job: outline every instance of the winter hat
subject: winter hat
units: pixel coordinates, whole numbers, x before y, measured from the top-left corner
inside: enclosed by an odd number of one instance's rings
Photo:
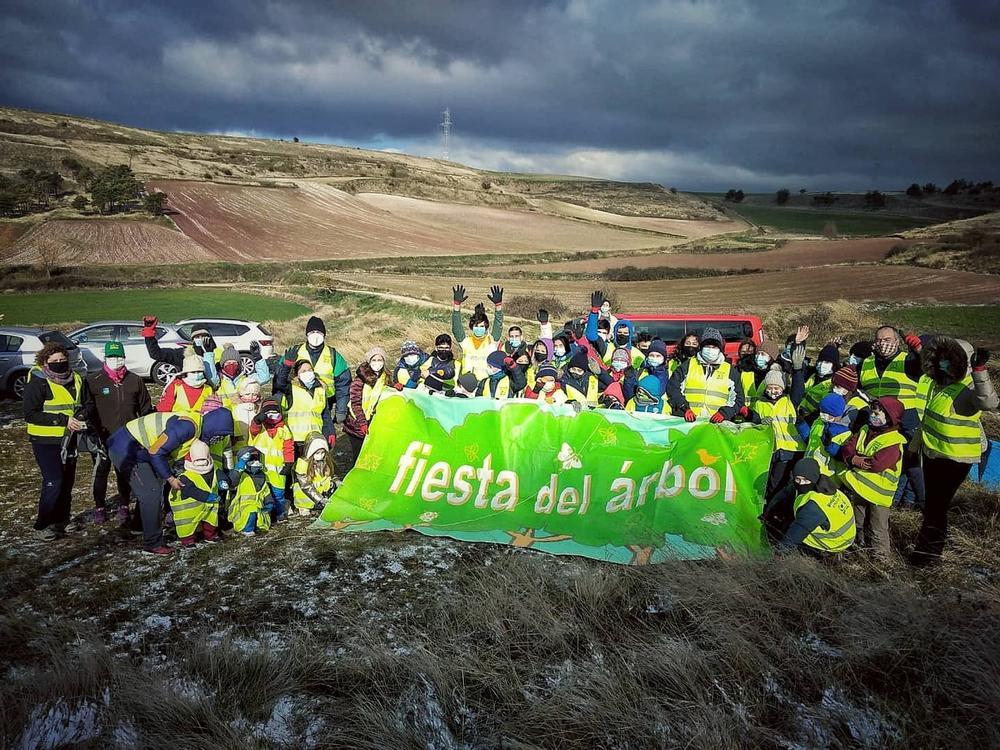
[[[704,329],[700,338],[700,346],[702,347],[711,342],[715,342],[721,350],[724,345],[724,340],[719,330],[715,328],[709,327]]]
[[[604,405],[615,408],[623,408],[625,400],[621,383],[611,383],[601,394],[599,401]]]
[[[238,390],[238,395],[242,397],[254,395],[260,396],[261,392],[261,385],[255,380],[251,379],[247,379],[240,383]]]
[[[184,356],[181,373],[203,373],[204,369],[204,364],[202,358],[194,354]]]
[[[905,409],[903,405],[897,398],[890,396],[883,396],[872,402],[878,403],[887,415],[887,427],[899,425],[902,419]]]
[[[579,368],[587,371],[589,368],[588,355],[585,349],[578,349],[573,355],[568,364],[566,369],[573,368]]]
[[[487,365],[502,370],[504,367],[504,360],[506,356],[504,352],[497,350],[490,353],[487,357]]]
[[[231,344],[226,344],[223,348],[220,361],[220,365],[230,361],[239,362],[239,356],[235,347]]]
[[[279,403],[275,398],[269,397],[262,402],[259,413],[264,414],[270,411],[276,411],[283,414],[282,410]]]
[[[777,344],[771,340],[767,340],[760,345],[757,349],[757,353],[765,353],[770,355],[771,359],[775,361],[778,357],[779,351]]]
[[[202,336],[206,337],[210,335],[208,330],[204,328],[199,328],[192,331],[191,338],[194,339],[195,337]]]
[[[201,439],[210,444],[216,438],[229,436],[230,438],[234,433],[234,421],[232,413],[229,409],[222,408],[213,410],[203,416],[201,434]]]
[[[839,366],[839,351],[837,347],[832,344],[826,344],[820,351],[817,358],[817,361],[824,361],[831,362],[835,371]]]
[[[558,372],[555,366],[551,362],[546,362],[538,367],[536,371],[536,378],[540,379],[544,377],[550,377],[554,379],[558,379]]]
[[[214,463],[212,460],[209,446],[201,440],[196,439],[191,445],[186,459],[184,465],[186,470],[195,472],[201,474],[208,474],[214,467]]]
[[[843,416],[846,410],[846,401],[841,395],[833,393],[829,393],[820,400],[819,407],[819,412],[835,417],[839,417]]]
[[[860,362],[872,355],[872,343],[869,341],[859,341],[852,346],[849,351],[849,354],[855,356]]]
[[[765,389],[772,385],[779,386],[783,389],[786,387],[783,373],[778,369],[769,369],[763,380],[763,385]]]
[[[405,340],[401,346],[401,356],[405,357],[411,355],[417,354],[418,356],[421,352],[421,349],[415,341],[411,340]]]
[[[222,399],[217,395],[214,394],[207,397],[203,402],[200,411],[201,415],[205,415],[211,412],[224,407]]]
[[[324,322],[316,315],[310,317],[306,325],[306,335],[312,332],[320,332],[325,336],[327,332]]]
[[[125,357],[125,353],[123,345],[120,341],[109,341],[105,344],[104,353],[105,358],[112,357],[118,357],[123,358]]]
[[[652,375],[647,375],[640,379],[635,388],[641,389],[655,399],[661,398],[664,392],[662,383],[659,377]]]
[[[326,440],[318,433],[311,433],[307,438],[306,444],[305,457],[307,459],[311,458],[314,454],[320,450],[324,450],[329,451],[329,446]]]
[[[647,351],[647,356],[654,353],[658,353],[666,359],[667,352],[665,343],[660,339],[654,339],[650,344]]]
[[[628,350],[624,348],[618,348],[613,352],[611,360],[612,364],[616,362],[623,362],[627,366],[631,363],[632,359]]]
[[[965,352],[968,362],[972,363],[971,362],[973,357],[975,353],[975,350],[971,343],[963,339],[956,339],[957,342]]]
[[[240,471],[244,470],[248,462],[252,460],[262,460],[262,453],[255,447],[249,445],[242,448],[237,452],[235,468]]]
[[[832,377],[831,382],[831,387],[840,387],[846,389],[850,393],[856,393],[858,386],[858,373],[853,367],[847,366],[837,370]]]
[[[373,358],[377,356],[381,356],[384,362],[386,359],[386,352],[380,347],[375,346],[369,349],[365,354],[365,362],[370,363]]]
[[[466,372],[458,378],[458,384],[467,392],[473,393],[478,389],[479,382],[472,372]]]
[[[793,472],[793,476],[808,479],[810,485],[815,485],[819,480],[821,473],[818,462],[813,458],[803,458],[796,463]]]

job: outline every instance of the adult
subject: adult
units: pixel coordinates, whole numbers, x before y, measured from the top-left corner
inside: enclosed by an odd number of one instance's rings
[[[41,474],[41,486],[37,516],[34,526],[37,537],[45,541],[51,541],[77,528],[70,520],[71,496],[76,474],[76,448],[67,449],[86,428],[90,408],[86,382],[79,374],[71,370],[66,348],[61,344],[49,341],[36,353],[35,364],[30,370],[23,394],[23,410],[29,441]]]
[[[184,413],[154,412],[130,421],[111,435],[108,442],[109,453],[116,469],[129,477],[131,487],[137,498],[143,533],[143,552],[159,555],[170,555],[173,550],[164,544],[161,523],[165,484],[176,490],[183,488],[176,469],[183,462],[195,440],[201,440],[209,445],[233,436],[234,428],[232,413],[226,408],[216,408],[203,416],[199,413]]]
[[[383,392],[391,386],[388,374],[384,367],[386,352],[377,346],[367,351],[364,360],[357,370],[357,376],[350,385],[349,412],[348,418],[343,427],[351,449],[351,466],[357,459],[375,413],[378,402]]]
[[[949,509],[954,495],[967,476],[972,466],[981,460],[984,438],[980,419],[982,410],[995,410],[1000,403],[986,367],[990,354],[987,349],[975,349],[967,342],[944,337],[935,337],[922,349],[922,364],[925,374],[932,380],[919,433],[926,490],[923,521],[910,561],[917,566],[940,561],[947,535]]]
[[[278,395],[279,404],[287,416],[287,424],[295,442],[297,456],[303,456],[307,439],[314,433],[322,433],[330,449],[334,445],[336,437],[334,432],[324,432],[330,426],[324,424],[323,415],[326,408],[325,385],[316,375],[311,362],[306,359],[301,359],[293,366],[287,392]]]
[[[780,552],[801,549],[808,552],[839,553],[846,551],[856,540],[856,521],[851,502],[836,486],[831,477],[822,474],[818,462],[812,458],[804,458],[797,462],[793,470],[792,486],[796,494],[793,504],[794,516],[776,550]]]
[[[335,432],[335,423],[343,423],[346,419],[351,379],[351,372],[345,359],[334,347],[326,342],[327,330],[323,321],[318,316],[311,316],[307,322],[305,329],[305,342],[288,348],[275,371],[273,393],[288,393],[292,368],[301,360],[308,360],[317,379],[323,383],[327,402],[323,415],[323,433],[332,436]]]
[[[462,325],[461,306],[468,298],[465,287],[457,284],[453,289],[452,334],[462,350],[461,365],[461,373],[472,372],[479,382],[488,376],[486,357],[498,348],[498,342],[502,336],[504,315],[502,306],[503,288],[499,286],[491,286],[488,297],[489,301],[493,303],[495,309],[492,330],[488,331],[489,323],[484,304],[477,304],[468,322],[469,336]]]
[[[734,419],[744,406],[744,395],[739,372],[724,357],[724,339],[716,328],[706,328],[701,336],[697,354],[681,362],[668,380],[666,392],[674,415],[684,417],[686,421],[692,422],[700,418],[706,418],[713,423]]]
[[[117,520],[123,524],[127,523],[131,490],[128,476],[114,467],[106,449],[110,435],[132,420],[154,411],[149,392],[143,378],[127,369],[123,344],[118,341],[108,341],[105,346],[103,365],[101,369],[88,375],[85,382],[93,401],[89,429],[84,435],[84,442],[94,458],[93,484],[92,489],[95,506],[95,523],[104,523],[107,519],[107,489],[110,472],[114,468],[117,488]]]

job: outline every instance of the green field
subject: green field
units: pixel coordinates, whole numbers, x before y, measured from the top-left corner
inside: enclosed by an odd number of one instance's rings
[[[0,312],[3,316],[1,325],[51,325],[62,323],[118,319],[139,320],[144,315],[154,315],[167,322],[194,317],[227,317],[259,321],[292,319],[310,311],[300,304],[270,297],[213,288],[186,288],[182,289],[132,289],[97,291],[79,291],[5,294],[0,296]]]
[[[882,236],[937,223],[933,220],[899,215],[814,209],[788,208],[734,204],[725,204],[728,209],[758,225],[772,227],[780,231],[821,234],[829,223],[836,224],[836,233],[840,235],[857,235]]]
[[[892,311],[887,317],[898,326],[914,330],[919,333],[938,333],[956,336],[967,339],[974,344],[985,342],[996,342],[1000,336],[1000,306],[937,306],[900,308]]]

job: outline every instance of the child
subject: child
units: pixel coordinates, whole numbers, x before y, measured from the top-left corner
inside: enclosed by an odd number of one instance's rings
[[[591,407],[597,407],[600,393],[605,387],[613,382],[611,376],[605,371],[600,369],[597,361],[589,357],[586,351],[582,349],[578,349],[569,362],[561,379],[562,386],[569,401],[573,401]]]
[[[235,403],[232,409],[234,420],[234,435],[232,441],[234,450],[238,450],[247,445],[249,438],[249,431],[251,422],[258,412],[261,395],[261,385],[253,380],[247,379],[240,384]]]
[[[422,381],[426,370],[424,366],[429,360],[430,356],[421,350],[415,341],[407,340],[401,345],[401,357],[395,368],[392,379],[394,387],[398,390],[417,388]]]
[[[790,473],[797,455],[805,448],[795,427],[796,417],[796,405],[802,396],[804,382],[802,369],[794,370],[791,394],[786,394],[784,376],[780,370],[773,369],[768,371],[764,379],[764,390],[759,399],[751,406],[751,418],[754,424],[763,424],[772,426],[774,438],[772,461],[765,494],[765,500],[770,500],[783,487],[788,483]]]
[[[366,438],[380,398],[389,384],[388,374],[380,366],[385,354],[381,348],[375,347],[366,353],[364,362],[357,368],[356,377],[350,385],[348,413],[344,426],[344,432],[348,438],[352,455],[352,466],[360,453],[363,442]]]
[[[525,385],[524,374],[517,369],[513,360],[505,355],[503,351],[492,351],[487,358],[487,377],[480,380],[475,395],[498,399],[506,399],[523,390]]]
[[[656,375],[650,374],[641,378],[635,387],[633,398],[626,403],[625,410],[630,412],[666,414],[670,412],[664,397],[664,390],[660,380]]]
[[[169,500],[175,527],[181,546],[187,548],[195,546],[199,531],[206,542],[219,542],[219,520],[220,492],[228,488],[228,482],[224,473],[216,467],[207,444],[200,440],[194,440],[184,463],[184,470],[178,477],[182,488],[170,490]]]
[[[433,354],[427,364],[423,384],[427,391],[434,393],[440,393],[454,388],[457,372],[460,364],[455,361],[452,345],[452,337],[445,333],[437,336],[435,340],[435,348]]]
[[[552,363],[545,363],[538,368],[536,375],[536,381],[525,389],[524,396],[529,399],[540,400],[550,404],[557,404],[566,403],[567,397],[557,379],[558,372]]]
[[[624,348],[618,348],[612,353],[610,365],[609,374],[613,382],[621,386],[624,403],[632,398],[635,386],[638,379],[638,373],[632,365],[631,356],[629,350]]]
[[[639,370],[637,377],[640,380],[649,375],[655,376],[660,382],[660,392],[666,392],[667,383],[672,372],[667,364],[667,352],[665,343],[659,339],[653,339],[648,348],[644,364]]]
[[[635,345],[632,351],[633,367],[639,370],[643,365],[650,345],[653,339],[652,335],[647,331],[641,331],[635,338]]]
[[[474,374],[470,372],[464,372],[457,380],[455,390],[446,395],[458,398],[471,398],[476,397],[479,383]]]
[[[778,354],[777,346],[772,341],[766,341],[745,361],[742,356],[737,366],[743,387],[745,404],[741,416],[745,419],[750,417],[749,412],[750,408],[760,397],[764,387],[764,378],[772,367]]]
[[[674,354],[669,363],[669,374],[673,376],[673,372],[682,364],[693,357],[697,355],[700,349],[700,339],[698,335],[693,333],[688,333],[683,338],[679,344],[675,349]]]
[[[599,398],[599,407],[611,410],[622,410],[626,407],[626,402],[621,383],[616,382],[609,385],[601,394]]]
[[[904,412],[903,404],[895,397],[885,396],[872,401],[866,423],[846,441],[840,453],[845,469],[838,475],[844,491],[854,505],[857,525],[862,545],[871,548],[876,555],[884,559],[891,554],[888,524],[889,512],[900,478],[905,440],[899,426]]]
[[[285,423],[280,406],[274,398],[264,400],[259,414],[255,417],[251,426],[251,439],[250,444],[262,454],[266,478],[270,485],[274,500],[275,520],[280,523],[287,519],[287,498],[286,487],[295,461],[295,447],[291,432]]]
[[[257,532],[265,532],[271,527],[271,513],[274,506],[271,487],[265,474],[263,458],[259,450],[251,446],[247,446],[239,451],[231,483],[235,486],[234,496],[229,509],[229,517],[235,530],[247,537],[252,537]]]
[[[296,460],[293,490],[293,500],[300,516],[309,516],[311,510],[317,506],[322,507],[334,490],[336,482],[330,462],[330,457],[326,442],[320,434],[314,433],[307,439],[304,455]]]
[[[844,468],[838,459],[842,446],[851,435],[849,427],[843,420],[847,409],[847,404],[842,396],[836,393],[829,393],[819,403],[819,416],[810,428],[803,423],[799,427],[800,436],[806,441],[805,457],[814,459],[824,475],[833,476]]]

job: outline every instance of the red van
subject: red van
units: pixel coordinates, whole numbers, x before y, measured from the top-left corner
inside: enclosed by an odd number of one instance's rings
[[[672,353],[683,337],[690,333],[700,336],[704,329],[709,327],[718,329],[725,341],[725,356],[733,362],[738,358],[739,343],[745,339],[751,339],[759,346],[764,340],[760,317],[748,315],[643,315],[618,313],[617,318],[631,321],[636,335],[645,332],[662,339],[667,345],[668,352]]]

